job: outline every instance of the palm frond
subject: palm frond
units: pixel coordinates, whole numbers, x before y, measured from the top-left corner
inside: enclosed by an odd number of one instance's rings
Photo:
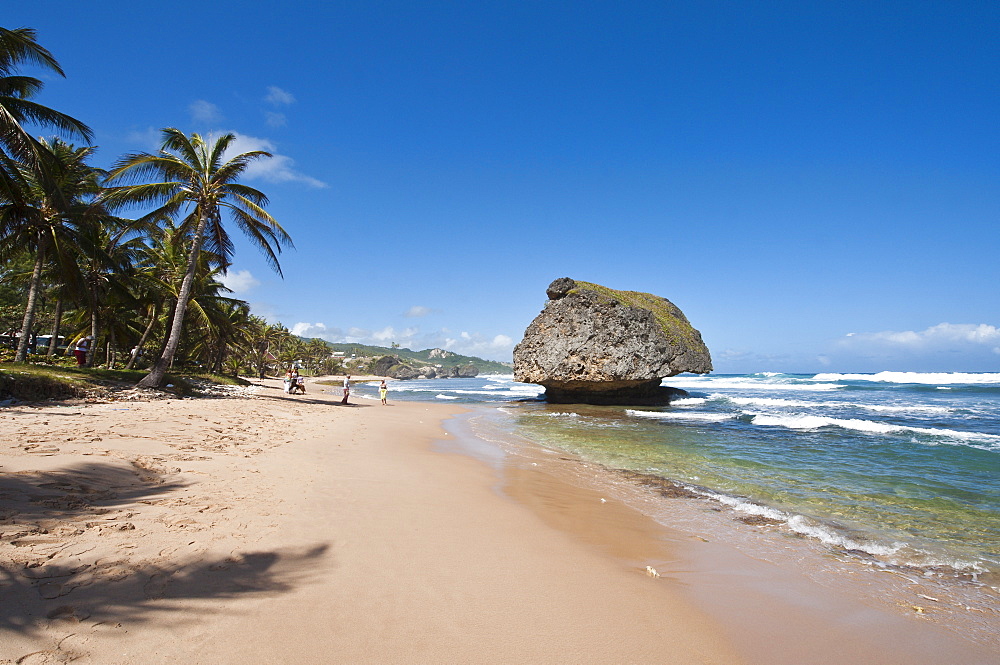
[[[65,76],[64,72],[52,54],[46,49],[37,43],[35,30],[27,27],[12,29],[0,28],[0,75],[11,71],[17,64],[28,63],[43,67],[60,75]]]

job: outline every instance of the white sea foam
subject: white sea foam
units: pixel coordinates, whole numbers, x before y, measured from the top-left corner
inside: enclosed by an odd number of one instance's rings
[[[529,389],[507,389],[505,393],[502,389],[467,390],[469,389],[455,389],[446,391],[450,393],[464,395],[488,395],[494,397],[500,396],[523,397],[534,397],[540,395],[542,391]]]
[[[816,429],[827,426],[834,426],[861,431],[884,433],[899,431],[900,427],[879,422],[857,419],[840,419],[824,416],[805,414],[782,414],[750,413],[754,425],[783,427],[793,429]]]
[[[573,418],[577,418],[581,417],[579,413],[571,412],[551,412],[542,414],[547,417]]]
[[[626,413],[631,416],[654,419],[673,420],[690,420],[706,422],[720,422],[734,418],[735,414],[724,414],[697,412],[662,412],[644,411],[628,409]]]
[[[720,396],[732,403],[743,406],[761,406],[781,408],[857,408],[879,412],[892,413],[912,413],[947,414],[952,410],[947,407],[923,405],[889,405],[854,403],[855,402],[790,400],[778,398],[744,398]]]
[[[878,412],[893,413],[904,413],[947,414],[953,410],[948,407],[921,405],[877,405],[859,404],[852,406],[857,406],[864,409]]]
[[[731,403],[743,406],[765,406],[783,408],[806,408],[825,405],[836,405],[839,403],[831,402],[815,402],[796,400],[790,400],[778,398],[751,398],[729,397],[721,396]]]
[[[707,398],[682,398],[680,399],[675,399],[670,401],[670,407],[685,407],[701,405],[708,401]]]
[[[788,520],[787,524],[789,529],[796,533],[815,538],[826,544],[842,547],[846,549],[863,551],[873,555],[882,556],[889,556],[900,550],[906,544],[897,542],[890,545],[874,543],[864,543],[856,541],[800,515],[795,515]]]
[[[873,374],[855,374],[821,373],[814,376],[811,380],[824,382],[835,381],[864,381],[905,384],[923,384],[927,385],[946,384],[1000,384],[1000,373],[940,373],[896,372],[885,371]]]
[[[459,397],[450,395],[439,394],[435,396],[438,399],[450,400],[459,399]]]
[[[986,446],[975,446],[990,450],[1000,450],[1000,435],[936,428],[923,428],[898,425],[861,419],[843,419],[803,414],[793,414],[781,415],[758,413],[750,413],[753,424],[763,426],[774,426],[795,429],[818,429],[822,427],[833,426],[858,431],[881,434],[898,433],[911,433],[958,440],[968,443],[982,443]]]
[[[776,509],[758,504],[738,497],[714,492],[701,490],[700,493],[711,499],[728,506],[738,511],[743,513],[765,517],[783,522],[788,519],[788,515]]]
[[[860,542],[837,532],[831,528],[801,515],[790,515],[778,509],[758,504],[744,498],[719,493],[699,488],[689,487],[707,498],[718,502],[744,514],[760,516],[782,522],[793,532],[816,539],[828,545],[839,546],[846,549],[863,551],[873,555],[884,556],[892,555],[904,547],[905,543],[896,542],[890,545],[871,542]]]
[[[839,546],[846,549],[863,551],[873,555],[884,556],[892,555],[904,547],[905,543],[896,542],[891,545],[869,542],[860,542],[839,533],[827,526],[818,523],[801,515],[790,515],[780,510],[755,503],[747,499],[693,487],[691,489],[710,499],[718,502],[744,514],[760,516],[782,522],[793,532],[816,539],[828,545]]]
[[[676,376],[663,379],[662,385],[689,390],[735,389],[740,390],[750,389],[766,391],[815,391],[836,390],[843,389],[841,385],[834,383],[812,383],[805,380],[781,379],[742,377],[710,377]]]

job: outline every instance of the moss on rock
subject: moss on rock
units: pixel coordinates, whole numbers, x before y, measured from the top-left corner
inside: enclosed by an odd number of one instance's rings
[[[617,302],[625,306],[646,310],[651,312],[668,340],[673,344],[690,346],[703,344],[700,333],[693,327],[680,309],[666,298],[643,292],[614,290],[598,284],[574,280],[576,286],[568,292],[574,294],[586,290],[592,291],[603,298]]]

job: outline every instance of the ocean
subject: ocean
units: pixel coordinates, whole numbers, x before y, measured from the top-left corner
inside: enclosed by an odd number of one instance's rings
[[[540,400],[541,386],[515,383],[512,376],[485,376],[472,379],[392,381],[389,399],[445,400],[470,406],[469,427],[476,436],[500,445],[507,455],[529,446],[574,456],[596,469],[609,470],[624,485],[661,480],[680,491],[667,493],[729,515],[729,539],[744,546],[787,548],[790,541],[799,541],[833,566],[862,566],[960,592],[955,603],[978,603],[986,614],[1000,615],[1000,373],[937,373],[885,372],[870,374],[814,374],[684,375],[665,379],[663,384],[684,389],[691,395],[664,407],[619,407],[547,404]],[[375,398],[374,386],[358,388],[360,396]],[[639,508],[656,516],[657,506],[645,500]],[[775,536],[769,540],[751,534],[762,530]],[[677,521],[675,511],[664,521]]]

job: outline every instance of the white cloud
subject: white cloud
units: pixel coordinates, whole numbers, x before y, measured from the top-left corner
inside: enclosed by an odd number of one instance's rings
[[[247,270],[241,270],[239,271],[229,271],[226,275],[222,276],[220,281],[235,294],[239,295],[248,292],[261,283]]]
[[[852,333],[836,340],[832,353],[838,361],[835,365],[851,369],[848,363],[865,364],[865,371],[896,370],[929,371],[984,371],[994,369],[1000,361],[1000,328],[987,324],[962,324],[942,323],[920,331],[891,331]]]
[[[413,318],[417,318],[426,316],[433,311],[429,308],[420,305],[409,308],[403,315],[404,317]]]
[[[499,334],[489,339],[478,333],[470,333],[464,330],[457,338],[445,338],[442,343],[437,346],[464,355],[478,356],[493,359],[501,357],[505,358],[509,357],[514,345],[513,339],[507,335]]]
[[[887,331],[872,333],[851,333],[837,343],[842,347],[868,347],[895,348],[916,351],[938,351],[959,350],[970,347],[983,347],[1000,354],[1000,328],[986,324],[958,324],[942,323],[920,331]]]
[[[292,94],[276,86],[268,86],[265,100],[269,103],[276,106],[288,106],[296,101]]]
[[[189,110],[193,120],[197,123],[204,123],[202,124],[215,123],[221,121],[223,117],[220,108],[216,105],[205,100],[196,100],[189,105]]]
[[[294,160],[287,156],[277,153],[275,144],[264,138],[254,137],[233,131],[236,138],[231,145],[228,154],[232,155],[259,150],[268,152],[272,154],[272,158],[262,158],[251,163],[243,174],[249,179],[259,179],[271,182],[300,182],[316,188],[326,188],[327,184],[310,176],[300,173],[293,168]]]
[[[267,124],[272,127],[282,127],[286,125],[286,116],[282,113],[269,111],[265,111],[265,116]]]
[[[294,335],[309,338],[319,338],[331,342],[340,342],[344,341],[344,335],[340,328],[328,327],[323,323],[319,322],[315,323],[299,322],[291,327],[290,332]]]
[[[412,340],[419,331],[417,328],[408,328],[401,331],[396,331],[392,326],[388,326],[383,329],[370,334],[365,337],[375,341],[376,345],[384,345],[387,343],[398,343],[402,346],[406,346],[408,342]],[[354,340],[360,343],[371,343],[360,340]]]

